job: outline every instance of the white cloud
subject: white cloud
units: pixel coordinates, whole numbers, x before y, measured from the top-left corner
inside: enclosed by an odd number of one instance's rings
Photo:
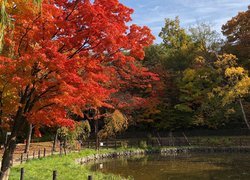
[[[160,6],[156,6],[153,8],[149,10],[151,11],[155,11],[159,10]]]
[[[156,37],[164,24],[164,18],[174,18],[175,16],[179,16],[181,21],[181,25],[185,27],[189,27],[193,24],[197,24],[197,22],[208,22],[214,24],[214,30],[220,31],[221,26],[238,13],[239,11],[246,10],[249,4],[250,4],[249,0],[120,0],[125,4],[135,9],[135,13],[133,16],[133,23],[141,25],[145,25],[149,26]],[[160,41],[159,37],[156,42]]]

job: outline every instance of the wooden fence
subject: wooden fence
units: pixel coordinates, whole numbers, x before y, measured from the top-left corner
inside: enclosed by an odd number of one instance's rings
[[[23,162],[31,159],[40,158],[56,154],[61,154],[59,155],[66,154],[72,151],[79,151],[88,148],[94,149],[96,148],[100,149],[101,148],[114,148],[114,149],[122,147],[125,148],[139,147],[143,148],[150,147],[160,147],[167,146],[171,147],[176,146],[219,146],[223,147],[236,146],[250,146],[250,136],[245,137],[207,137],[193,137],[189,138],[173,137],[166,138],[166,137],[162,138],[140,139],[121,139],[123,140],[116,139],[112,139],[100,140],[98,146],[96,145],[96,141],[92,140],[85,141],[81,144],[77,143],[74,149],[66,149],[60,148],[59,152],[53,152],[52,148],[48,148],[39,149],[35,151],[27,153],[21,153],[19,157],[14,158],[14,163],[23,163]]]
[[[250,135],[245,137],[201,137],[190,137],[192,138],[182,137],[155,138],[141,139],[121,139],[123,140],[116,139],[112,139],[100,140],[98,145],[99,145],[98,149],[101,148],[118,148],[122,147],[126,148],[139,147],[143,148],[150,147],[173,146],[224,146],[222,147],[229,146],[250,146]],[[97,148],[96,141],[92,140],[83,142],[82,144],[76,144],[74,149],[65,149],[66,151],[60,148],[59,152],[53,152],[51,147],[50,149],[46,148],[40,149],[31,153],[22,153],[18,159],[14,159],[15,164],[19,162],[21,164],[26,161],[33,159],[47,157],[45,156],[50,156],[56,154],[62,155],[72,151],[77,152],[84,149],[89,148]],[[24,172],[25,174],[24,168],[20,168],[20,180],[24,180]],[[55,169],[52,173],[52,179],[55,180],[57,179],[57,172]],[[88,179],[92,180],[92,176],[89,176]]]
[[[24,168],[21,168],[20,171],[20,180],[24,180],[25,174]],[[52,180],[57,180],[57,172],[55,169],[52,173]],[[93,178],[90,174],[87,179],[88,180],[93,180]]]
[[[172,146],[250,146],[250,136],[245,136],[247,137],[193,137],[189,138],[185,137],[174,137],[154,138],[128,139],[122,139],[100,140],[100,148],[108,148],[129,147],[151,147]],[[95,140],[91,140],[89,141],[83,142],[82,147],[89,148],[95,148],[96,146],[96,142]]]

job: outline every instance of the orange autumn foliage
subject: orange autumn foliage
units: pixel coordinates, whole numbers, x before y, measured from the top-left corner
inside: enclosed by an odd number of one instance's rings
[[[93,2],[89,0],[43,0],[40,9],[30,0],[24,1],[16,0],[11,2],[7,2],[6,10],[11,20],[11,25],[7,26],[4,36],[4,43],[2,52],[0,58],[0,74],[1,126],[4,127],[8,126],[12,130],[17,127],[19,131],[26,120],[31,123],[39,127],[44,125],[49,126],[61,125],[66,126],[72,126],[74,122],[66,114],[71,111],[78,115],[83,116],[82,109],[89,104],[93,106],[109,106],[110,95],[115,92],[120,91],[118,87],[111,82],[119,83],[118,71],[129,62],[133,63],[138,59],[142,59],[144,56],[143,48],[151,44],[154,38],[147,27],[140,27],[136,25],[127,26],[127,22],[131,21],[131,16],[133,10],[123,5],[117,0],[96,0]],[[146,72],[146,70],[135,67],[129,70],[134,73]],[[128,78],[133,77],[127,74]]]

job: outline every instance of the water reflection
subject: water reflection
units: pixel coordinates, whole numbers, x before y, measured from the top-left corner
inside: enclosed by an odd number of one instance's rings
[[[158,155],[136,156],[131,157],[127,158],[122,158],[100,161],[90,165],[91,170],[96,171],[100,171],[104,173],[111,173],[115,174],[120,175],[127,178],[132,177],[136,180],[159,180],[174,179],[181,180],[186,179],[190,180],[201,179],[235,179],[250,180],[250,154],[185,154],[183,155],[170,156],[164,155]]]

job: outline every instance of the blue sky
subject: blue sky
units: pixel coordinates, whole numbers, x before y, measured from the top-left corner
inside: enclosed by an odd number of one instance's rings
[[[164,24],[164,18],[174,18],[175,16],[179,16],[181,22],[181,26],[187,28],[200,22],[205,22],[210,24],[219,32],[222,25],[226,23],[232,17],[238,14],[239,11],[245,11],[250,4],[250,0],[120,0],[123,4],[134,9],[135,11],[132,17],[133,19],[133,23],[140,25],[146,25],[151,29],[153,33],[157,38],[155,42],[158,43],[162,41],[158,37],[159,33]]]

